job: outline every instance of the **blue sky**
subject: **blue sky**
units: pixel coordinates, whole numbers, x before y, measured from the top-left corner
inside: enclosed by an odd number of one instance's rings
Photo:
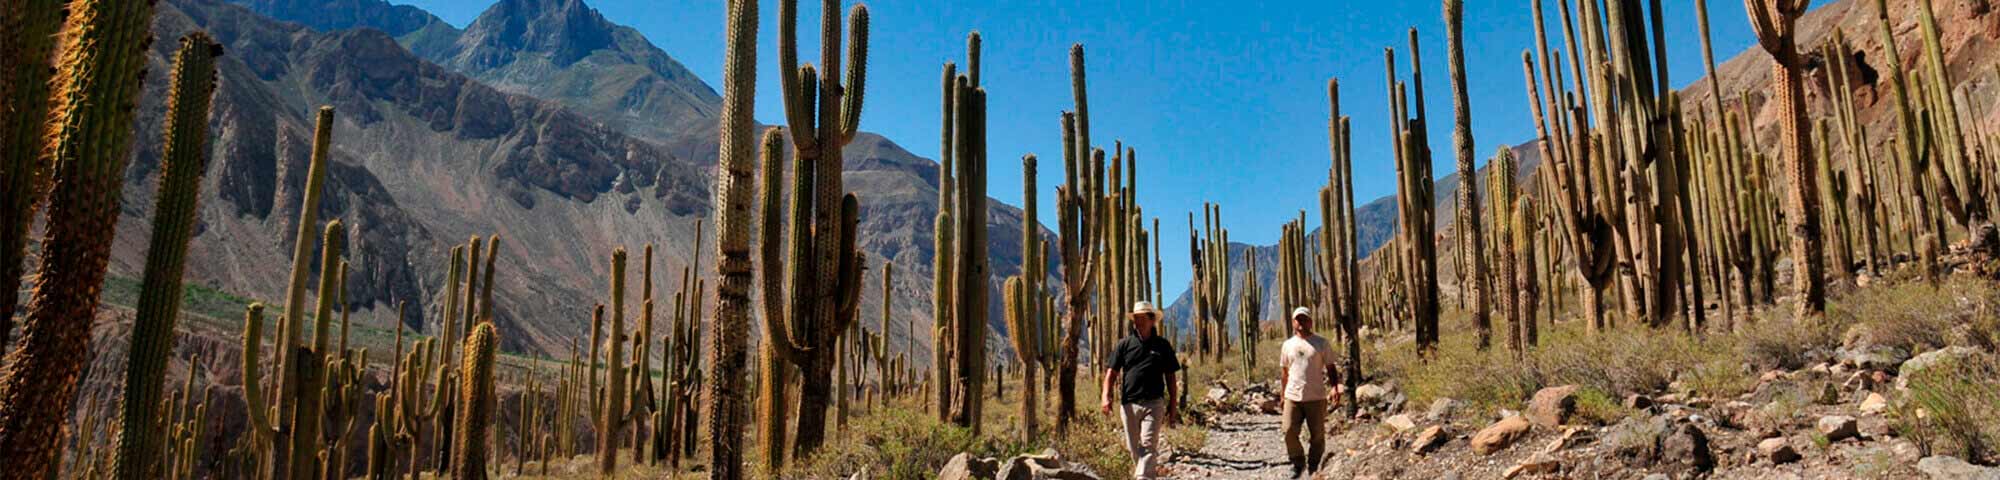
[[[986,1],[878,0],[867,3],[873,21],[866,103],[861,129],[883,134],[921,156],[936,158],[938,142],[941,64],[963,59],[966,33],[976,29],[984,36],[982,81],[989,94],[990,195],[1019,206],[1021,179],[1018,159],[1029,152],[1044,157],[1038,177],[1044,219],[1052,219],[1053,189],[1061,180],[1059,113],[1072,108],[1066,51],[1080,41],[1087,49],[1093,140],[1108,148],[1116,138],[1138,149],[1140,202],[1160,222],[1169,302],[1188,282],[1186,215],[1206,201],[1219,202],[1233,241],[1274,244],[1282,223],[1314,204],[1329,164],[1324,84],[1332,76],[1341,79],[1343,112],[1353,118],[1357,204],[1394,193],[1393,155],[1388,137],[1382,48],[1396,47],[1400,74],[1408,77],[1407,29],[1419,28],[1427,104],[1433,119],[1434,171],[1441,176],[1455,169],[1448,119],[1451,109],[1440,1],[990,0]],[[1480,164],[1500,145],[1527,141],[1533,135],[1520,62],[1521,50],[1534,46],[1529,0],[1466,0],[1464,30],[1475,145]],[[719,84],[724,50],[722,0],[588,0],[610,20],[634,27],[713,86]],[[1664,1],[1671,82],[1680,88],[1704,75],[1693,1]],[[776,74],[776,1],[763,0],[761,11],[757,118],[769,124],[783,119]],[[1755,44],[1741,1],[1712,0],[1709,5],[1718,63]],[[488,6],[485,0],[391,0],[420,6],[462,28]],[[801,5],[801,57],[817,59],[819,4],[808,0]],[[1561,27],[1554,0],[1544,0],[1553,36]]]

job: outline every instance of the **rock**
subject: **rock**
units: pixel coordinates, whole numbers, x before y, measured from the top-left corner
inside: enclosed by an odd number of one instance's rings
[[[1477,432],[1471,439],[1472,450],[1476,453],[1482,455],[1488,455],[1508,447],[1529,433],[1533,423],[1519,416],[1504,419]]]
[[[1448,442],[1450,438],[1449,433],[1444,427],[1434,425],[1423,430],[1416,438],[1413,443],[1413,453],[1421,455],[1434,451]]]
[[[1925,474],[1932,480],[2000,480],[2000,468],[1974,465],[1958,458],[1947,456],[1932,456],[1921,459],[1917,464],[1917,469]]]
[[[1760,375],[1759,379],[1759,383],[1767,383],[1778,380],[1784,377],[1785,373],[1780,370],[1769,370]]]
[[[1691,423],[1684,423],[1661,443],[1661,462],[1663,467],[1674,469],[1689,473],[1704,473],[1713,469],[1716,463],[1706,435],[1700,428]]]
[[[1378,402],[1384,399],[1388,395],[1389,391],[1387,388],[1373,384],[1365,384],[1358,387],[1355,392],[1357,397],[1357,401],[1362,402],[1365,404]]]
[[[1535,393],[1527,409],[1527,416],[1534,424],[1547,427],[1552,427],[1564,424],[1575,410],[1576,406],[1576,394],[1580,387],[1573,385],[1560,386],[1544,388]]]
[[[1908,360],[1900,365],[1898,382],[1899,388],[1903,388],[1908,379],[1929,369],[1948,363],[1956,362],[1965,358],[1974,356],[1979,354],[1979,350],[1973,347],[1955,346],[1926,352]]]
[[[1382,421],[1382,425],[1389,427],[1398,433],[1413,429],[1416,427],[1414,420],[1407,414],[1399,414],[1389,417]]]
[[[1840,392],[1834,384],[1830,383],[1823,383],[1813,399],[1816,403],[1822,405],[1833,405],[1841,403],[1841,397]]]
[[[1211,405],[1220,405],[1225,403],[1230,393],[1228,388],[1221,386],[1210,387],[1205,397],[1205,401]]]
[[[1840,365],[1848,366],[1863,369],[1891,370],[1911,358],[1907,352],[1899,348],[1879,345],[1870,345],[1851,348],[1843,348],[1836,350],[1836,357]]]
[[[1570,427],[1546,446],[1541,452],[1550,454],[1592,443],[1596,441],[1596,435],[1591,429],[1579,427]]]
[[[1426,420],[1435,422],[1448,420],[1455,415],[1462,405],[1462,402],[1449,398],[1438,398],[1432,402],[1425,415]]]
[[[960,453],[950,459],[936,477],[940,480],[979,480],[995,478],[999,468],[998,462],[991,458],[977,458],[968,453]]]
[[[1282,413],[1282,401],[1274,397],[1264,397],[1256,402],[1255,407],[1261,412],[1268,415],[1277,415]]]
[[[1757,444],[1757,456],[1771,460],[1772,464],[1784,464],[1799,460],[1801,456],[1791,445],[1787,438],[1780,437],[1765,439]]]
[[[1823,416],[1816,422],[1817,431],[1831,443],[1858,436],[1858,422],[1854,417],[1841,415]]]
[[[1538,454],[1507,470],[1503,474],[1503,478],[1508,479],[1516,478],[1522,475],[1542,475],[1555,473],[1561,470],[1561,465],[1559,461],[1547,455]]]
[[[1875,414],[1880,413],[1888,408],[1888,402],[1886,398],[1880,394],[1871,392],[1860,404],[1859,409],[1863,414]]]
[[[1652,399],[1644,395],[1636,394],[1632,394],[1627,396],[1624,402],[1624,406],[1629,409],[1638,410],[1642,410],[1651,407],[1653,403]]]

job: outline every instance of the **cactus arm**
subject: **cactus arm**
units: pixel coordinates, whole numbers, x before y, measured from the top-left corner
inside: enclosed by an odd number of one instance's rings
[[[837,144],[845,145],[852,141],[856,134],[861,117],[865,86],[868,51],[869,27],[869,12],[865,5],[855,5],[849,17],[848,29],[852,32],[847,47],[847,68],[841,103],[838,139]]]
[[[793,141],[798,151],[803,152],[815,151],[817,143],[814,135],[812,106],[815,99],[814,91],[807,87],[816,85],[816,79],[808,75],[799,65],[797,39],[797,0],[780,0],[779,5],[779,15],[777,36],[780,85],[789,130],[793,133]],[[749,57],[754,63],[754,54]]]

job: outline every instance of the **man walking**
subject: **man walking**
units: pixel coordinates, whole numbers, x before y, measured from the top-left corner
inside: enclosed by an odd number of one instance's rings
[[[1311,312],[1305,307],[1298,307],[1291,314],[1291,324],[1293,335],[1282,344],[1280,352],[1280,389],[1283,393],[1284,441],[1291,465],[1292,478],[1316,472],[1324,455],[1325,423],[1336,372],[1335,353],[1326,339],[1313,334]],[[1301,422],[1306,425],[1310,450],[1303,449],[1298,435]]]
[[[1149,302],[1137,302],[1130,313],[1131,333],[1115,346],[1103,381],[1100,411],[1110,414],[1112,385],[1119,383],[1120,413],[1126,435],[1125,444],[1134,461],[1134,479],[1147,480],[1157,478],[1156,467],[1159,430],[1163,427],[1162,414],[1167,424],[1176,423],[1178,414],[1174,400],[1179,397],[1175,375],[1181,368],[1170,341],[1155,334],[1160,312]]]

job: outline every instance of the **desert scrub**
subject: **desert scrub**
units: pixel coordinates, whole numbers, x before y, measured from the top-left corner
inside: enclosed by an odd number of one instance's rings
[[[1908,388],[1905,398],[1891,412],[1892,425],[1902,436],[1915,442],[1927,455],[1939,454],[1956,456],[1975,463],[1988,464],[2000,459],[1994,447],[2000,446],[2000,386],[1996,386],[1992,379],[2000,378],[2000,357],[1983,352],[1961,358],[1944,360],[1931,367],[1907,376]]]
[[[1990,346],[1994,341],[1991,328],[1978,328],[1982,322],[1990,324],[2000,306],[2000,292],[1990,280],[1954,275],[1937,286],[1918,281],[1898,283],[1881,288],[1859,289],[1829,310],[1829,322],[1843,327],[1841,340],[1851,344],[1855,342],[1898,348],[1913,355],[1952,345]]]

